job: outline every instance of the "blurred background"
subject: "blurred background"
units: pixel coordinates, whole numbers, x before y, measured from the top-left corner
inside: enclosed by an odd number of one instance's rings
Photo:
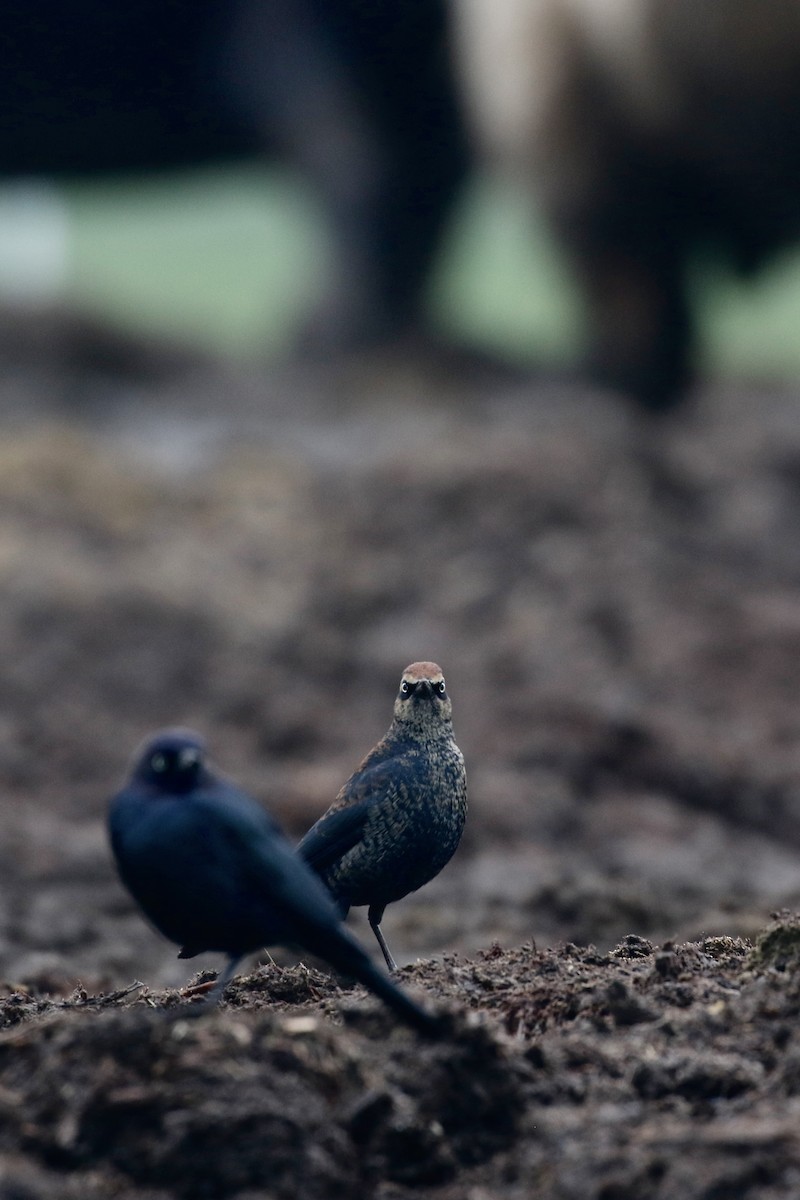
[[[649,25],[597,27],[618,6],[548,0],[472,6],[479,43],[491,44],[491,13],[505,14],[519,54],[489,81],[546,79],[517,16],[578,21],[546,45],[560,85],[551,109],[534,97],[531,142],[489,137],[458,5],[376,6],[298,1],[172,6],[166,25],[149,2],[120,18],[86,0],[67,18],[42,0],[7,21],[0,157],[0,979],[45,987],[186,979],[186,966],[143,924],[112,872],[103,813],[140,740],[161,724],[190,724],[206,734],[218,765],[250,789],[299,837],[387,726],[400,673],[409,660],[433,658],[444,666],[470,779],[471,815],[462,850],[436,882],[388,911],[384,928],[399,960],[491,943],[566,939],[608,946],[630,932],[657,938],[754,932],[774,908],[800,901],[800,574],[799,259],[792,168],[800,37],[777,26],[782,58],[747,33],[743,0],[693,5],[708,19],[696,29],[679,4],[648,0]],[[612,388],[588,355],[598,239],[622,279],[633,228],[650,292],[664,288],[663,258],[679,264],[694,333],[693,382],[653,407],[645,390]],[[646,48],[664,95],[619,94],[599,43],[633,70]],[[635,350],[640,307],[624,298],[610,323]],[[576,87],[598,121],[563,122]],[[551,143],[576,167],[565,184],[546,164]],[[671,341],[675,311],[666,308],[656,331]],[[745,283],[733,267],[765,266]],[[648,170],[660,186],[639,191]]]
[[[60,302],[132,333],[164,336],[251,362],[281,356],[292,348],[294,335],[324,285],[328,230],[314,194],[296,173],[277,166],[231,165],[112,179],[59,183],[33,178],[0,186],[0,285],[6,302]],[[482,169],[466,182],[454,210],[428,285],[426,301],[432,322],[443,330],[522,365],[533,362],[562,365],[575,359],[581,344],[579,301],[565,259],[543,220],[518,187]],[[702,332],[700,362],[706,375],[786,381],[800,374],[800,254],[789,246],[756,280],[744,282],[715,263],[697,264],[691,286]]]

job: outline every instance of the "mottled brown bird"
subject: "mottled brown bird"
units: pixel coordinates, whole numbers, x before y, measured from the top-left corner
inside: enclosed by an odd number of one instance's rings
[[[467,809],[466,775],[463,756],[455,741],[452,724],[452,707],[440,666],[432,662],[412,663],[403,673],[390,728],[341,789],[330,808],[302,839],[297,852],[325,883],[345,916],[351,906],[368,906],[368,918],[390,971],[397,969],[380,927],[386,906],[423,886],[438,874],[455,852],[463,831]]]

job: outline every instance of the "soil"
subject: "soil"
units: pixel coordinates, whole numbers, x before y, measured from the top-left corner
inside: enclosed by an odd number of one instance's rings
[[[800,923],[800,637],[800,412],[791,387],[705,384],[679,412],[657,422],[569,381],[523,380],[402,355],[329,367],[247,368],[118,338],[58,315],[0,329],[0,796],[0,1194],[1,1200],[334,1197],[585,1200],[784,1198],[800,1195]],[[432,884],[387,910],[384,927],[405,987],[446,1017],[441,1039],[421,1043],[367,995],[282,947],[248,966],[217,1012],[189,1021],[200,1001],[174,951],[146,926],[114,874],[105,837],[104,809],[141,739],[163,724],[188,724],[206,734],[217,764],[265,802],[295,837],[309,826],[386,726],[402,667],[421,657],[443,664],[470,779],[470,821],[458,855]],[[361,911],[350,925],[373,948]],[[197,983],[221,964],[207,955]]]

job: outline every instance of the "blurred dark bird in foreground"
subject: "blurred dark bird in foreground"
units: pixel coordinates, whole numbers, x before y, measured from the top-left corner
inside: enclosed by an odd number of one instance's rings
[[[225,953],[229,960],[207,1001],[210,1005],[219,1000],[242,957],[271,944],[294,944],[324,960],[380,997],[401,1019],[422,1033],[434,1033],[439,1023],[378,970],[363,949],[344,928],[334,902],[314,874],[299,860],[278,825],[258,803],[206,767],[204,742],[190,731],[174,730],[158,733],[142,750],[127,786],[111,800],[109,819],[111,842],[122,880],[154,927],[182,948],[178,957],[189,958],[207,950]]]
[[[800,236],[800,5],[789,0],[559,0],[453,0],[458,61],[474,128],[487,158],[521,181],[543,210],[568,257],[585,303],[589,342],[587,369],[595,380],[633,394],[654,409],[671,406],[692,379],[696,333],[690,293],[697,262],[710,257],[747,275]]]
[[[368,918],[390,970],[397,969],[380,927],[386,906],[423,886],[438,874],[456,851],[463,831],[467,810],[466,775],[463,756],[454,739],[451,704],[440,667],[433,662],[417,662],[403,672],[390,729],[343,786],[330,808],[302,839],[297,853],[318,873],[335,898],[344,917],[352,906],[368,905]]]

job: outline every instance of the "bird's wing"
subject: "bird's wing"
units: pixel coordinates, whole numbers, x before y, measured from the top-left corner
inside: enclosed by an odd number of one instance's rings
[[[355,804],[325,815],[311,828],[298,845],[297,854],[317,873],[322,873],[341,859],[344,854],[359,842],[369,813],[370,801],[362,801]]]
[[[404,774],[401,759],[392,759],[357,772],[343,788],[339,798],[347,802],[323,815],[305,835],[297,847],[297,853],[314,871],[321,874],[338,861],[360,841],[371,811],[376,804],[396,794]]]

